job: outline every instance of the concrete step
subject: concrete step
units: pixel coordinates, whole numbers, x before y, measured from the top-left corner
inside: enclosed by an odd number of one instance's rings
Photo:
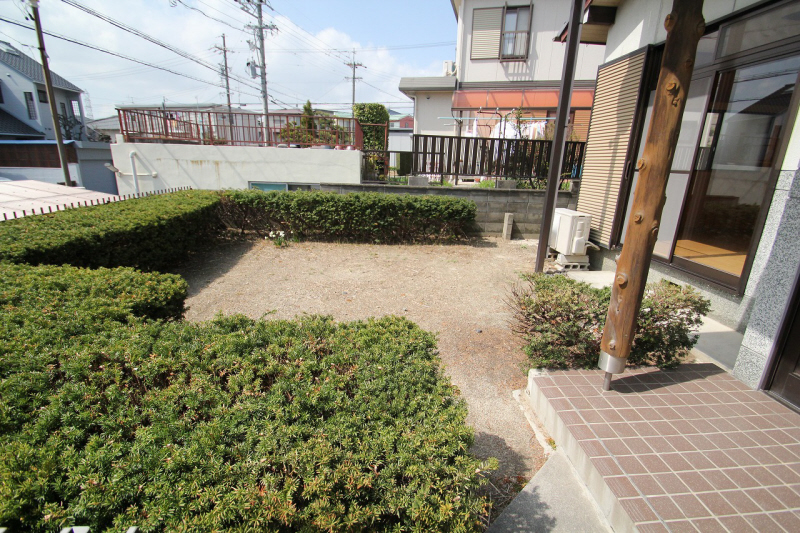
[[[487,528],[487,533],[538,532],[564,532],[607,533],[612,531],[596,504],[563,451],[559,450],[552,454],[544,465],[497,519]]]

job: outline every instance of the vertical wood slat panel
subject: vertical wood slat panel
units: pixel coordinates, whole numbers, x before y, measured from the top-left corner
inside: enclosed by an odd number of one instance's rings
[[[581,185],[577,209],[592,216],[590,237],[603,246],[610,248],[617,203],[628,153],[628,148],[638,100],[639,87],[646,56],[645,51],[599,68],[597,82],[587,141],[585,148]]]

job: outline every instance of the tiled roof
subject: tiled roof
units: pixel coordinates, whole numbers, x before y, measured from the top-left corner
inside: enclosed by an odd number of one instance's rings
[[[44,137],[44,133],[36,130],[11,115],[0,108],[0,135],[29,136]]]
[[[7,42],[0,40],[0,62],[1,62],[13,68],[37,83],[45,84],[42,65]],[[53,87],[78,92],[82,92],[80,88],[65,79],[54,72],[51,71]]]

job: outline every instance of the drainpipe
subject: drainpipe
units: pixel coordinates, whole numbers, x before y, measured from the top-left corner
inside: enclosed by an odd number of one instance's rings
[[[139,184],[136,166],[136,160],[137,152],[132,150],[129,155],[131,164],[133,179],[135,189],[135,193],[138,195],[140,192]]]

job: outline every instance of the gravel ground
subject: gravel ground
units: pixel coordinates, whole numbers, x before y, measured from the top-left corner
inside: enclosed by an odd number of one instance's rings
[[[280,249],[268,241],[240,242],[218,247],[195,259],[180,272],[190,285],[187,319],[198,321],[212,318],[217,312],[242,313],[257,319],[268,313],[275,318],[292,318],[302,313],[332,315],[336,320],[347,321],[391,314],[408,317],[423,328],[438,333],[440,354],[447,374],[460,389],[469,406],[468,423],[474,427],[477,439],[472,451],[481,458],[496,457],[501,466],[493,476],[495,485],[510,497],[513,485],[529,480],[544,462],[543,452],[511,392],[527,385],[522,365],[525,357],[507,325],[509,313],[503,302],[519,271],[532,271],[536,248],[535,241],[504,241],[500,239],[484,239],[473,244],[396,246],[317,243],[294,243]]]

